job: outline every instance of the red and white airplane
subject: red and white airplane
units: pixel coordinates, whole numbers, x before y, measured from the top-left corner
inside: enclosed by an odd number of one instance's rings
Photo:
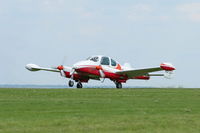
[[[169,63],[162,63],[161,65],[157,67],[149,68],[135,69],[131,68],[129,64],[125,64],[124,66],[121,65],[113,59],[109,57],[105,56],[97,55],[99,56],[92,56],[88,58],[73,65],[73,67],[69,67],[61,65],[58,66],[54,68],[49,68],[41,67],[37,65],[33,64],[28,64],[27,63],[26,68],[31,71],[37,71],[41,70],[55,72],[59,72],[62,76],[70,79],[68,83],[69,87],[73,87],[74,85],[74,81],[77,82],[77,88],[83,88],[82,83],[86,83],[91,79],[96,80],[100,80],[103,82],[105,78],[107,78],[114,82],[116,86],[116,88],[122,88],[122,83],[126,83],[127,80],[132,79],[149,80],[151,76],[163,76],[168,77],[165,75],[171,75],[173,70],[175,70],[175,67]],[[153,72],[162,71],[163,70],[167,73],[163,74],[155,74],[151,72]]]

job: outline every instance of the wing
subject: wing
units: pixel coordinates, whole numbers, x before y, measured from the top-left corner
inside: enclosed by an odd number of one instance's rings
[[[28,64],[26,65],[26,69],[27,69],[31,71],[37,71],[41,70],[55,72],[60,72],[60,70],[52,68],[47,68],[41,67],[37,65],[33,64]]]
[[[123,70],[116,73],[119,74],[124,74],[128,76],[130,78],[140,76],[148,75],[148,73],[153,72],[159,71],[163,70],[163,69],[159,67],[154,67],[156,68],[151,68],[139,69],[127,70]]]
[[[159,66],[161,67],[147,68],[141,69],[125,70],[119,71],[115,73],[120,74],[126,75],[130,78],[136,77],[139,76],[150,76],[149,73],[154,72],[165,70],[166,71],[172,71],[176,69],[170,64],[168,63],[163,63]]]

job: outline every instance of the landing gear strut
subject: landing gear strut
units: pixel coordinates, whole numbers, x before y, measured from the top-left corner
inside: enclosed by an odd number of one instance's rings
[[[77,88],[82,88],[83,87],[81,82],[78,82],[77,84]]]
[[[74,81],[70,80],[69,81],[68,83],[69,87],[73,87],[74,85]]]
[[[116,86],[116,88],[122,88],[122,83],[118,82],[115,82]]]

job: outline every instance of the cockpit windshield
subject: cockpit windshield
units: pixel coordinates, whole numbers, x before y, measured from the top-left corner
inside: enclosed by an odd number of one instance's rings
[[[116,66],[117,64],[115,60],[111,59],[111,64],[112,66]]]
[[[110,61],[108,57],[102,57],[101,61],[101,65],[109,65],[110,63]]]

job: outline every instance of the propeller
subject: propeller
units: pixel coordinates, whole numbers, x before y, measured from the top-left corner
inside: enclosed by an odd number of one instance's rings
[[[104,74],[103,70],[99,70],[99,71],[101,78],[105,78],[105,74]]]
[[[101,82],[104,82],[105,78],[105,74],[101,65],[100,65],[95,68],[98,70],[99,70],[100,78],[101,80],[102,78]]]
[[[72,80],[73,79],[74,71],[75,73],[75,68],[73,67],[70,72],[70,76]]]
[[[63,78],[64,77],[66,76],[64,72],[64,68],[63,64],[65,63],[66,57],[65,55],[62,61],[61,65],[60,65],[56,67],[53,67],[51,68],[60,70],[60,74]]]
[[[60,75],[63,77],[65,77],[64,68],[64,66],[62,65],[58,65],[60,66],[56,67],[59,71],[60,69]]]
[[[173,74],[173,72],[171,71],[166,71],[166,74],[165,72],[164,76],[166,79],[171,79]]]
[[[132,68],[130,64],[131,63],[125,63],[123,66],[124,69],[127,70],[131,70]]]
[[[66,77],[65,73],[64,72],[64,68],[63,64],[65,63],[66,57],[67,56],[65,56],[62,61],[62,64],[56,67],[56,69],[60,70],[60,72],[61,76]],[[70,77],[73,81],[73,76],[75,72],[76,68],[74,67],[73,66],[70,72]]]

